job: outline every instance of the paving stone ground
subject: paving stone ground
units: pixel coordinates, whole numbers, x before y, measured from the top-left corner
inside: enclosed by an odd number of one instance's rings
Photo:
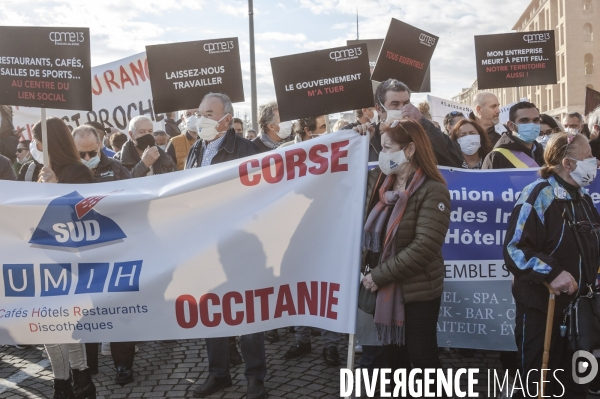
[[[94,378],[97,389],[98,399],[141,398],[192,398],[192,392],[198,381],[203,382],[207,375],[208,363],[204,339],[171,342],[160,341],[140,343],[135,362],[135,381],[123,387],[114,383],[114,372],[110,356],[99,356],[99,372]],[[293,335],[280,329],[281,341],[272,344],[266,343],[268,373],[265,384],[269,392],[269,398],[339,398],[339,369],[325,365],[322,359],[322,338],[313,336],[312,353],[296,360],[283,360],[283,354],[293,343]],[[34,348],[21,350],[11,347],[0,347],[0,398],[52,398],[52,375],[48,360],[42,357],[42,350]],[[481,369],[481,376],[487,376],[487,369],[502,371],[497,352],[470,350],[440,350],[440,356],[445,368],[473,367]],[[245,398],[246,383],[243,363],[231,369],[234,385],[210,397],[232,399]],[[487,398],[487,378],[479,381],[476,391],[481,392],[480,397]],[[345,368],[347,349],[347,336],[344,344],[339,347]],[[358,364],[360,357],[358,353],[354,360]]]

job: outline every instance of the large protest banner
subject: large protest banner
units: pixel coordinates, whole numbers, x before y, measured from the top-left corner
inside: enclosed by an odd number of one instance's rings
[[[137,115],[145,115],[153,120],[155,130],[164,129],[164,115],[155,113],[151,91],[146,53],[144,52],[116,61],[91,68],[92,90],[92,111],[79,110],[69,111],[53,109],[47,109],[47,117],[61,117],[72,129],[89,121],[97,121],[103,124],[105,128],[114,127],[126,132],[130,120]],[[26,138],[31,138],[31,130],[34,124],[40,120],[40,108],[34,108],[15,106],[13,121],[16,128],[25,127],[27,131]]]
[[[89,28],[60,27],[20,27],[2,26],[0,33],[0,105],[15,105],[46,108],[75,109],[92,110],[92,102],[90,90],[91,83],[90,66],[90,35]]]
[[[451,223],[443,248],[446,272],[437,332],[439,346],[496,350],[516,350],[514,335],[515,306],[511,292],[512,275],[507,271],[502,252],[509,218],[522,189],[539,177],[536,169],[487,170],[480,171],[440,168],[447,182],[451,197]],[[596,207],[600,207],[600,180],[596,179],[588,188]]]
[[[271,58],[272,71],[280,118],[282,121],[329,114],[336,112],[372,107],[373,103],[372,83],[370,79],[369,58],[366,44],[335,48],[285,56],[281,57]]]
[[[22,343],[26,344],[177,339],[240,335],[291,325],[304,325],[353,334],[357,305],[361,235],[365,190],[368,139],[350,131],[342,131],[286,148],[230,162],[164,175],[91,185],[45,184],[0,181],[0,252],[3,256],[0,277],[0,344]]]
[[[478,89],[482,89],[556,84],[557,80],[556,71],[555,40],[554,31],[537,31],[535,32],[522,32],[502,34],[474,36],[475,44],[477,79]]]
[[[423,85],[424,80],[428,72],[430,61],[438,41],[438,37],[396,19],[392,18],[391,22],[373,72],[371,78],[376,81],[382,81],[393,78],[403,81],[413,92],[430,89]]]
[[[229,96],[232,102],[244,102],[244,95],[238,38],[224,38],[219,39],[152,45],[146,47],[151,79],[152,92],[155,103],[155,112],[169,112],[185,109],[197,108],[205,94],[212,92],[222,93]]]

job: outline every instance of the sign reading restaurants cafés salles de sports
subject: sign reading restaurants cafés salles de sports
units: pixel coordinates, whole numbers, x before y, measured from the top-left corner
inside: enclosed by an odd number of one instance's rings
[[[321,115],[373,106],[373,96],[369,65],[369,55],[365,44],[342,47],[272,58],[271,63],[276,95],[279,109],[279,114],[282,121]]]
[[[555,44],[554,31],[523,32],[489,35],[475,36],[475,50],[476,54],[478,89],[483,89],[553,84],[557,84],[556,67]]]
[[[146,46],[152,92],[155,112],[169,112],[182,109],[197,108],[202,98],[207,94],[211,92],[223,93],[229,96],[232,102],[244,102],[244,97],[238,38],[217,39],[165,44]]]
[[[89,28],[69,27],[29,27],[1,26],[0,34],[0,104],[33,107],[76,110],[92,110],[92,104],[90,54],[90,37]]]
[[[384,81],[391,78],[397,79],[403,82],[415,93],[431,89],[427,85],[422,85],[428,73],[430,61],[439,39],[437,36],[393,18],[390,25],[378,58],[371,78],[376,81]]]

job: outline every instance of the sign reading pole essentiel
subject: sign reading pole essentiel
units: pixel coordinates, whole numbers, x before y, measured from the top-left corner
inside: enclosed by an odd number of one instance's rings
[[[361,108],[373,107],[373,95],[370,77],[369,58],[366,44],[341,47],[274,58],[270,58],[280,118],[282,121],[322,115]]]
[[[204,95],[213,92],[223,93],[229,96],[232,102],[244,102],[244,96],[238,38],[224,38],[207,40],[146,46],[146,50],[155,112],[160,113],[182,109],[197,108]]]
[[[1,26],[0,31],[0,104],[32,107],[77,110],[92,110],[90,46],[90,37],[89,28],[63,27],[25,27]]]
[[[391,78],[397,79],[403,82],[414,92],[420,92],[423,86],[424,90],[430,89],[423,82],[426,77],[430,61],[439,39],[438,37],[401,21],[392,18],[390,25],[374,69],[371,79],[377,81],[384,81]]]
[[[557,84],[554,30],[547,31],[525,32],[490,35],[474,36],[477,68],[478,89],[485,89],[553,84]]]

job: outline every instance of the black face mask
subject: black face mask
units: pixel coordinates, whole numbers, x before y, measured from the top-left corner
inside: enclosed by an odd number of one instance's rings
[[[152,134],[147,134],[143,136],[142,136],[137,139],[136,140],[137,144],[136,146],[139,150],[144,151],[146,148],[151,147],[155,145],[155,140]]]

